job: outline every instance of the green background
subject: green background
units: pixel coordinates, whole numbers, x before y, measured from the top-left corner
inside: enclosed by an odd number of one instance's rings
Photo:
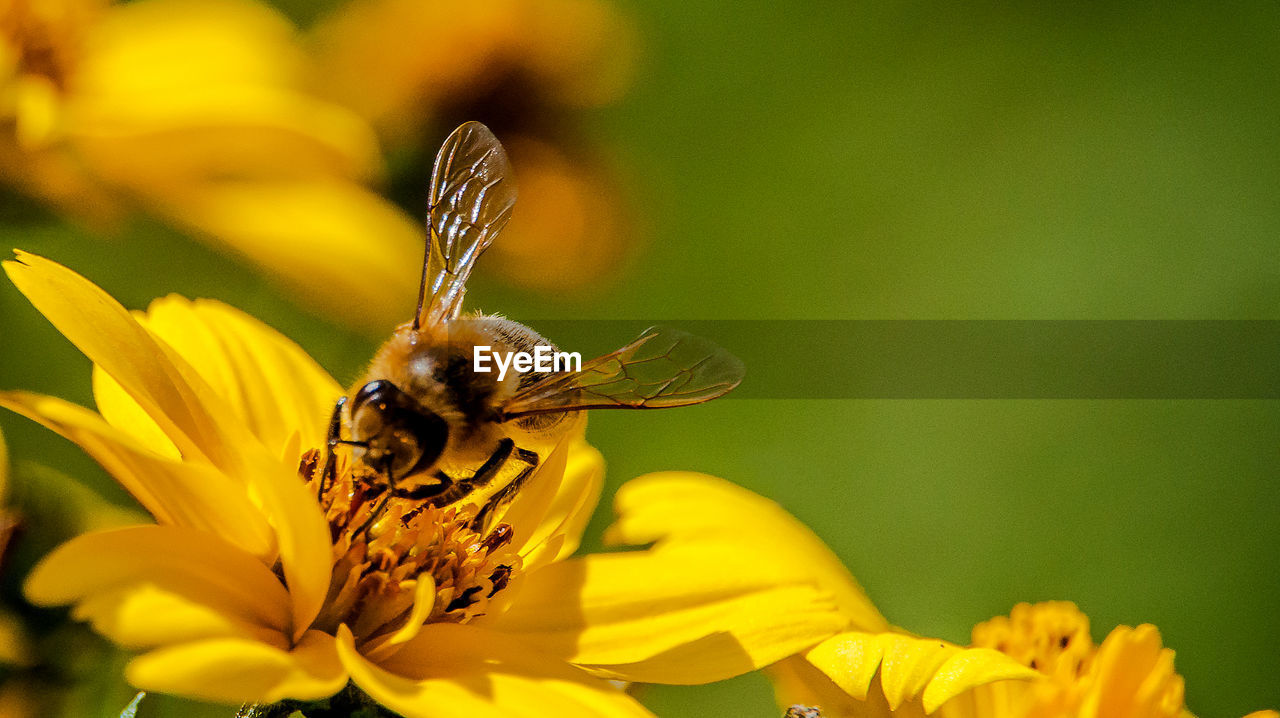
[[[1201,9],[1140,3],[1062,7],[1054,3],[947,5],[662,0],[628,3],[645,44],[635,87],[621,103],[588,117],[588,132],[618,157],[650,241],[615,285],[596,296],[558,298],[522,293],[481,275],[470,294],[472,305],[517,317],[661,319],[1206,319],[1280,319],[1280,5],[1264,2]],[[893,624],[964,643],[970,627],[1023,601],[1070,599],[1090,615],[1098,641],[1116,624],[1156,623],[1187,681],[1188,707],[1202,716],[1233,716],[1280,704],[1279,462],[1280,408],[1274,401],[725,401],[675,412],[597,413],[590,434],[609,461],[608,485],[587,549],[609,519],[609,495],[622,481],[649,471],[684,468],[723,476],[777,500],[815,530],[843,558]],[[133,308],[168,292],[216,297],[246,309],[295,338],[346,383],[376,346],[376,334],[348,333],[306,313],[241,265],[141,220],[124,239],[101,240],[12,198],[3,204],[3,242],[54,258],[84,273]],[[8,284],[0,285],[0,384],[89,401],[88,365]],[[661,716],[777,716],[766,680],[755,675],[707,688],[647,688],[643,698]],[[102,473],[74,449],[7,413],[0,420],[16,460],[44,464],[110,492]],[[37,524],[14,562],[20,571],[58,527]],[[177,704],[155,704],[151,714],[183,715]],[[839,357],[814,358],[813,372]],[[312,13],[296,1],[295,18]]]

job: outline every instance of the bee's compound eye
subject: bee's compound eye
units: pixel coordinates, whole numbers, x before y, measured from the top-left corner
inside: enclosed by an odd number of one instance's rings
[[[358,442],[364,442],[374,440],[383,433],[390,418],[395,412],[394,408],[398,403],[397,398],[403,393],[390,382],[385,380],[376,380],[368,383],[359,390],[352,401],[350,410],[352,439]]]
[[[353,400],[353,412],[367,405],[377,403],[386,403],[402,393],[392,382],[385,380],[376,380],[367,383],[357,392]]]
[[[440,416],[423,407],[388,380],[377,380],[368,383],[358,391],[352,402],[350,431],[353,440],[364,445],[357,448],[354,456],[367,465],[387,468],[396,479],[412,474],[433,464],[443,452],[448,438],[448,425]]]
[[[351,439],[357,443],[364,442],[382,433],[386,422],[385,413],[377,410],[372,404],[354,406],[351,412],[351,422],[350,429]]]
[[[423,410],[406,412],[397,416],[393,443],[400,447],[392,466],[393,475],[400,477],[412,474],[435,463],[444,451],[448,437],[448,425],[441,417],[430,411]]]

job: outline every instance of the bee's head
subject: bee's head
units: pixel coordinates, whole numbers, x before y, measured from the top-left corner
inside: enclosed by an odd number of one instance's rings
[[[448,438],[448,423],[437,414],[423,407],[388,380],[376,380],[368,383],[357,392],[351,404],[351,439],[357,446],[354,457],[367,465],[376,468],[387,467],[393,478],[402,478],[416,473],[433,465],[444,451]]]

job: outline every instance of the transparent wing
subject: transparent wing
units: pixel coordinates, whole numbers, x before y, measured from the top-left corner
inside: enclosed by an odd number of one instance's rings
[[[647,330],[635,340],[616,351],[583,363],[580,371],[555,374],[528,387],[515,396],[504,409],[505,418],[562,411],[610,408],[645,409],[673,407],[702,403],[726,394],[740,383],[746,371],[741,361],[711,341],[674,329],[655,327]]]
[[[476,260],[508,222],[516,197],[516,189],[508,159],[501,144],[488,128],[478,122],[467,122],[456,129],[445,141],[436,157],[430,186],[428,227],[430,232],[429,245],[420,292],[415,327],[455,317],[460,310],[466,282]]]

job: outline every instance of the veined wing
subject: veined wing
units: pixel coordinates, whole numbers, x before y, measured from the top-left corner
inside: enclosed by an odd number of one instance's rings
[[[516,189],[510,165],[502,145],[487,127],[477,122],[467,122],[456,129],[445,141],[436,157],[429,191],[428,247],[414,327],[426,325],[456,317],[460,310],[466,282],[477,259],[509,221],[516,198]]]
[[[647,330],[638,338],[620,349],[584,363],[579,371],[552,375],[528,387],[515,396],[504,409],[504,418],[563,411],[610,408],[645,409],[674,407],[702,403],[726,394],[741,382],[746,370],[741,361],[711,341],[674,329],[655,327]]]

